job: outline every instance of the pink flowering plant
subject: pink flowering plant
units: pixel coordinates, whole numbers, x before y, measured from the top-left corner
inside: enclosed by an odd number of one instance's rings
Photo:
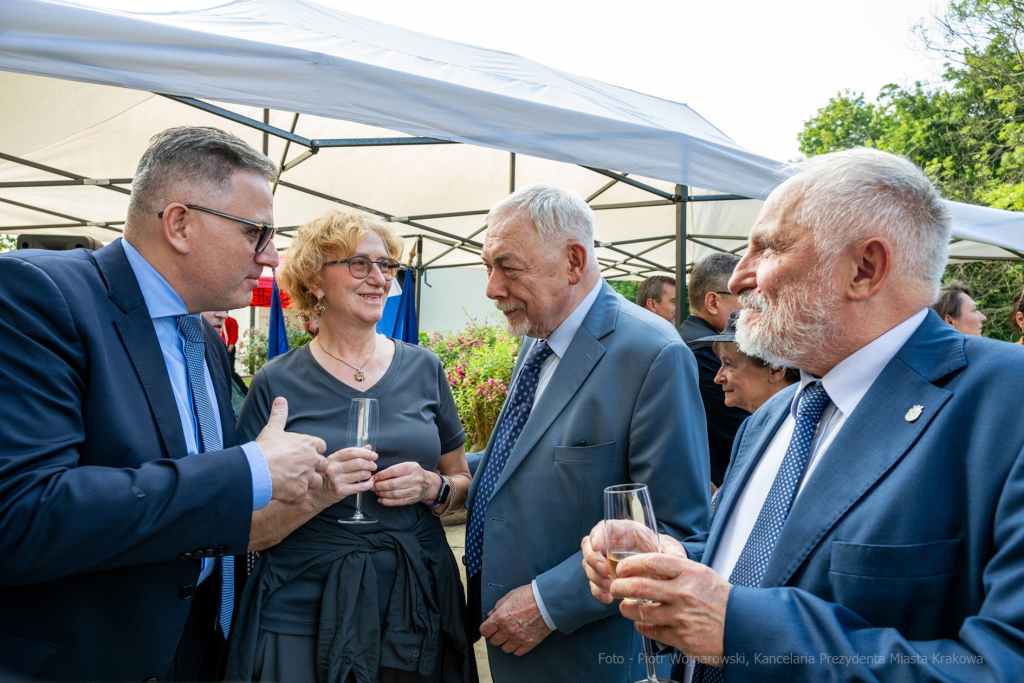
[[[493,430],[505,399],[520,346],[520,340],[508,334],[500,325],[472,318],[462,330],[438,332],[432,334],[420,333],[420,343],[441,357],[464,429],[468,438],[467,451],[476,451],[484,448]]]

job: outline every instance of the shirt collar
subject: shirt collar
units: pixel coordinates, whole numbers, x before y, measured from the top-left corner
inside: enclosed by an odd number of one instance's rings
[[[126,256],[138,282],[139,286],[152,319],[189,314],[187,308],[178,294],[162,276],[127,240],[122,237],[122,245]]]
[[[885,367],[906,343],[926,317],[928,309],[923,309],[880,336],[842,361],[823,377],[818,378],[800,369],[801,378],[800,387],[795,396],[791,405],[791,414],[796,418],[799,401],[805,388],[810,384],[820,380],[832,402],[848,418]]]
[[[599,278],[596,284],[576,308],[551,334],[546,341],[548,345],[559,359],[563,357],[580,326],[592,307],[601,289],[603,279]]]

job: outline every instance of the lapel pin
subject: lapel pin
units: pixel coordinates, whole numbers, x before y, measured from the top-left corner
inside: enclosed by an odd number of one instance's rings
[[[906,412],[905,419],[909,422],[913,422],[917,420],[921,415],[923,410],[923,406],[919,405],[915,405]]]

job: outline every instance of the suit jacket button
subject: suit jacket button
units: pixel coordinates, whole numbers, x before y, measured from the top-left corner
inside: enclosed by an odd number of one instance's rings
[[[193,554],[188,552],[186,552],[179,555],[179,559],[182,560],[189,560],[193,559]]]
[[[209,548],[201,551],[203,557],[206,558],[210,558],[214,556],[214,550]]]
[[[468,561],[466,556],[464,554],[461,559],[463,565],[467,567],[468,567]]]
[[[145,680],[144,683],[159,683],[159,679],[155,677],[152,677]]]
[[[195,590],[194,586],[190,585],[185,585],[180,588],[178,594],[179,598],[183,600],[187,600],[194,596]]]
[[[228,551],[227,546],[221,545],[215,549],[216,556],[220,557],[226,555]]]

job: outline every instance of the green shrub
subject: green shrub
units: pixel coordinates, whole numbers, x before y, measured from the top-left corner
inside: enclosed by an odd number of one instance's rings
[[[437,354],[442,361],[469,444],[468,451],[477,451],[485,447],[495,426],[507,393],[521,342],[507,333],[501,326],[474,318],[460,331],[436,332],[432,334],[420,333],[420,344]]]
[[[267,360],[268,338],[266,331],[251,328],[245,331],[244,336],[238,343],[237,356],[247,374],[254,375]]]

